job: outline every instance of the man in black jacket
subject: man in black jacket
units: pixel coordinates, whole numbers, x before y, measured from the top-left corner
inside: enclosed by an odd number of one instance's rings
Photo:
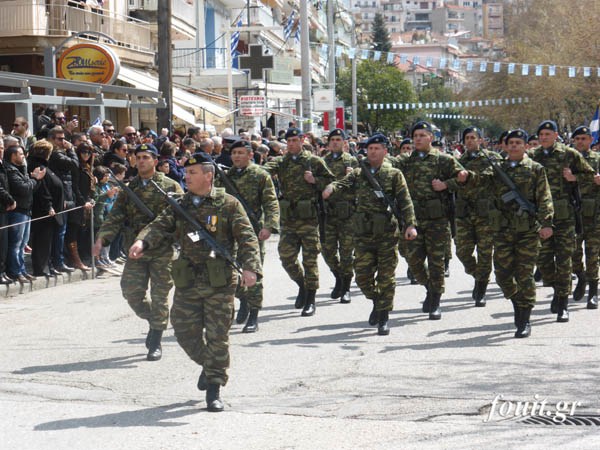
[[[7,212],[16,209],[16,202],[10,194],[9,189],[8,177],[6,168],[3,162],[4,150],[4,144],[2,139],[0,139],[0,284],[11,284],[13,281],[5,275],[6,267],[7,250],[8,240],[7,242],[8,230],[4,228],[7,224]]]

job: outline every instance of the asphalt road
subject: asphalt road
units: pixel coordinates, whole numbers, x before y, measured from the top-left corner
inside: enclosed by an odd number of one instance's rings
[[[572,415],[600,415],[600,342],[599,311],[586,311],[584,302],[572,306],[571,322],[560,325],[549,311],[550,288],[538,288],[538,305],[532,315],[532,337],[515,340],[511,303],[503,299],[497,286],[491,282],[487,308],[474,308],[471,298],[472,281],[454,258],[442,303],[443,320],[431,321],[419,310],[425,289],[408,284],[404,260],[399,264],[395,305],[389,336],[380,336],[366,323],[371,306],[353,285],[353,302],[345,306],[328,297],[334,280],[321,259],[321,287],[317,295],[317,315],[305,319],[292,307],[297,289],[280,267],[274,240],[267,245],[265,305],[260,317],[260,332],[242,335],[240,325],[234,325],[231,335],[230,383],[221,391],[227,410],[219,415],[205,411],[204,395],[195,388],[200,369],[178,347],[171,328],[165,333],[162,361],[147,362],[144,340],[148,324],[135,317],[120,293],[118,276],[53,287],[0,300],[0,449],[279,449],[438,448],[600,448],[599,426],[567,425]],[[545,424],[523,424],[524,418],[539,418],[542,401]],[[514,413],[518,401],[522,412]],[[529,401],[526,413],[521,409]]]

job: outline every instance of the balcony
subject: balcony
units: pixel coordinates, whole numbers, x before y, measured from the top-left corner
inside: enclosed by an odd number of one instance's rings
[[[28,36],[47,37],[67,37],[81,31],[94,31],[101,32],[110,36],[116,41],[118,46],[150,53],[151,34],[149,24],[129,17],[116,14],[103,10],[99,13],[84,9],[67,6],[67,1],[57,1],[53,4],[48,6],[44,0],[22,1],[3,1],[0,11],[0,38],[15,38]]]
[[[174,71],[196,72],[196,73],[209,69],[226,69],[227,48],[202,48],[198,49],[192,48],[179,48],[173,50],[173,55],[172,66]]]
[[[194,6],[183,0],[171,0],[172,19],[172,25],[174,30],[183,35],[184,38],[190,39],[194,37],[196,33],[195,10]],[[158,0],[128,0],[129,11],[137,18],[153,23],[157,21]]]

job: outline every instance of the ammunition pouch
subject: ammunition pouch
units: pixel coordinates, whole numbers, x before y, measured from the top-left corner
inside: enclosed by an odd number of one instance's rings
[[[456,218],[464,218],[468,217],[470,212],[470,208],[468,202],[465,200],[461,198],[457,198],[455,204],[455,214]]]
[[[289,200],[283,199],[279,199],[280,216],[282,220],[290,219],[292,218],[292,214],[291,203]]]
[[[581,211],[582,217],[588,218],[592,218],[595,217],[596,213],[596,200],[594,199],[582,199],[581,204]]]
[[[559,221],[569,219],[572,215],[571,211],[571,207],[567,199],[561,199],[559,200],[554,200],[553,204],[554,206],[554,219]]]
[[[492,203],[487,199],[479,199],[476,203],[476,210],[477,216],[484,218],[488,218],[490,211],[494,208]]]
[[[501,231],[503,227],[507,226],[508,224],[501,211],[496,209],[489,210],[488,219],[489,225],[492,231]]]
[[[353,212],[353,206],[351,202],[347,201],[338,201],[332,204],[328,204],[327,214],[338,219],[343,220],[348,219],[352,216]]]
[[[446,218],[446,212],[443,204],[441,200],[436,198],[418,202],[413,202],[416,216],[417,220],[425,219],[432,220]]]
[[[395,217],[391,217],[387,214],[376,213],[372,214],[358,213],[352,214],[352,222],[356,235],[381,235],[394,232],[397,225],[397,221]]]
[[[312,200],[300,200],[294,203],[284,199],[279,200],[280,214],[282,220],[295,219],[312,219],[317,218],[317,212],[315,202]]]
[[[513,216],[511,222],[512,228],[517,232],[526,232],[530,230],[534,224],[534,220],[526,213],[521,214]]]
[[[230,268],[225,260],[221,258],[218,257],[214,258],[208,258],[204,261],[207,269],[208,281],[209,286],[213,288],[221,288],[227,286],[231,281],[231,277],[232,273]]]
[[[192,287],[195,279],[195,273],[194,266],[190,262],[190,261],[184,258],[178,258],[172,262],[171,274],[175,287],[178,288],[183,289]]]

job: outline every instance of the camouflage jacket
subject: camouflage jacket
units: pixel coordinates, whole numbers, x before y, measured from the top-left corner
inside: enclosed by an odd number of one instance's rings
[[[124,248],[128,249],[134,242],[134,237],[152,220],[142,212],[128,196],[125,192],[120,192],[114,205],[100,229],[97,236],[106,244],[112,242],[120,231],[124,231]],[[164,210],[167,204],[162,194],[150,183],[144,185],[140,177],[136,176],[131,181],[128,186],[139,198],[156,216]],[[183,191],[178,183],[167,177],[162,173],[157,171],[152,178],[164,191],[183,195]],[[166,244],[155,253],[159,254],[166,248]]]
[[[353,194],[356,198],[356,213],[371,216],[374,214],[385,214],[389,216],[392,222],[397,225],[397,219],[391,216],[386,205],[383,200],[378,198],[367,178],[362,172],[362,168],[355,168],[355,169],[344,178],[332,183],[333,192],[343,191],[347,191]],[[384,163],[374,174],[375,178],[392,201],[395,201],[401,214],[405,227],[412,226],[416,226],[416,219],[410,194],[405,179],[400,170],[394,168],[389,164]]]
[[[579,183],[593,182],[594,171],[578,151],[563,144],[556,142],[548,155],[541,146],[536,147],[533,153],[532,159],[544,166],[550,186],[553,201],[569,199],[572,186],[563,176],[563,168],[570,168],[572,172],[576,176]]]
[[[225,192],[223,188],[213,188],[207,197],[198,197],[189,192],[184,195],[179,201],[182,207],[192,215],[200,224],[204,225],[214,239],[226,249],[239,263],[243,269],[262,274],[262,268],[258,241],[247,215],[239,201]],[[194,227],[174,212],[170,205],[151,223],[136,236],[147,244],[149,250],[163,247],[165,240],[169,244],[177,241],[180,245],[180,258],[185,258],[197,267],[202,267],[211,256],[211,250],[204,240],[193,239],[189,236],[194,234]],[[198,206],[194,206],[194,199],[203,199]]]
[[[259,166],[255,164],[250,164],[247,168],[239,170],[233,167],[226,172],[226,176],[233,182],[239,193],[259,219],[261,227],[269,229],[272,233],[279,231],[279,206],[273,182],[269,174]],[[222,186],[221,181],[217,178],[215,185]]]
[[[578,180],[579,182],[581,197],[584,198],[596,199],[600,197],[600,186],[596,185],[594,182],[587,179],[582,180]],[[581,154],[584,159],[590,166],[596,174],[600,172],[600,156],[597,152],[591,151],[581,152]]]
[[[484,154],[494,161],[501,162],[500,156],[494,152],[483,149],[479,149],[476,153],[472,154],[466,150],[457,161],[467,170],[479,174],[492,174],[493,170]],[[447,181],[450,191],[456,191],[458,199],[464,200],[472,207],[475,202],[486,198],[493,199],[493,193],[485,182],[480,183],[475,187],[471,189],[461,189],[461,186],[454,180]]]
[[[347,174],[347,168],[354,168],[358,167],[358,163],[355,157],[346,152],[341,152],[340,156],[336,158],[332,152],[329,152],[323,159],[329,169],[333,174],[336,180],[342,180]],[[338,195],[334,195],[325,203],[329,205],[338,201],[349,201],[354,203],[354,194],[349,191],[343,191],[338,193]]]

